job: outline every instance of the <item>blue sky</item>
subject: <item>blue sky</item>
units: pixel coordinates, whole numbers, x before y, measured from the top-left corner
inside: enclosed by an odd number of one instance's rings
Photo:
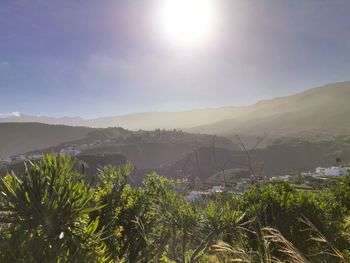
[[[310,88],[332,82],[350,80],[350,1],[346,0],[215,0],[216,10],[219,14],[213,39],[208,43],[199,47],[186,47],[174,45],[165,39],[155,21],[156,11],[162,0],[0,0],[0,114],[17,111],[37,115],[97,117],[144,111],[176,111],[196,108],[251,104],[261,99],[291,94]]]

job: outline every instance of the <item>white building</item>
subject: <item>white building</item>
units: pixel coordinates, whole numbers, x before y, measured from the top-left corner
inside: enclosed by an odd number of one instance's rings
[[[192,202],[196,200],[203,199],[204,199],[210,196],[212,193],[204,191],[192,191],[187,195],[186,194],[185,198],[187,202]]]
[[[185,197],[186,201],[188,202],[192,202],[196,200],[201,198],[201,193],[197,191],[192,191],[186,196]]]
[[[301,175],[307,177],[311,177],[316,178],[320,176],[318,173],[310,172],[303,172],[305,173],[301,173]]]
[[[272,177],[268,179],[271,181],[277,182],[280,181],[289,182],[290,176],[291,175],[282,175],[284,176]]]
[[[222,193],[224,191],[225,187],[221,186],[213,186],[211,190],[212,192],[217,193]]]
[[[74,149],[73,151],[73,155],[76,156],[80,154],[82,152],[78,149]]]
[[[291,175],[284,175],[282,176],[278,176],[277,179],[278,181],[289,182],[290,176]]]
[[[65,149],[61,149],[60,152],[61,154],[65,154],[66,152],[66,150]]]
[[[326,168],[320,167],[316,168],[316,173],[322,176],[342,176],[348,174],[350,171],[350,167],[338,167],[332,166],[334,167]]]

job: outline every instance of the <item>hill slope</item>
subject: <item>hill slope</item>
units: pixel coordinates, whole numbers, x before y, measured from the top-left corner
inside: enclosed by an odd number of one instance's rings
[[[240,113],[236,117],[217,122],[209,125],[200,126],[188,130],[194,132],[215,133],[224,135],[241,134],[258,134],[267,133],[271,135],[282,136],[296,135],[302,133],[332,133],[340,134],[348,132],[350,128],[350,105],[349,101],[350,97],[350,82],[344,82],[329,85],[311,90],[292,96],[278,98],[260,102],[254,105],[240,109]]]
[[[157,128],[164,129],[183,129],[190,132],[198,132],[210,134],[229,135],[235,134],[250,135],[260,135],[265,132],[272,135],[279,136],[286,136],[304,133],[335,133],[340,134],[347,131],[350,127],[350,103],[347,102],[350,98],[350,82],[343,82],[341,83],[335,83],[313,89],[291,96],[283,97],[262,101],[250,106],[242,107],[232,107],[204,109],[180,112],[159,112],[139,113],[121,116],[97,118],[97,119],[37,117],[16,114],[6,118],[0,118],[0,122],[38,122],[52,124],[60,124],[93,127],[121,127],[133,130],[143,129],[144,130],[153,130]]]
[[[235,149],[236,147],[233,142],[226,138],[218,136],[199,134],[192,134],[179,131],[163,131],[159,130],[153,131],[130,131],[120,128],[107,128],[105,129],[96,129],[91,132],[85,137],[81,139],[35,151],[36,154],[55,152],[59,152],[63,149],[79,149],[83,155],[91,155],[116,154],[121,153],[130,161],[139,168],[145,169],[150,168],[158,168],[162,166],[171,164],[183,156],[199,148],[212,146],[231,149]]]
[[[97,128],[118,127],[122,127],[127,129],[136,130],[142,129],[143,130],[166,129],[175,129],[190,128],[201,125],[214,123],[212,122],[229,118],[235,115],[236,107],[228,107],[224,108],[219,108],[201,109],[189,111],[177,112],[153,112],[137,113],[119,116],[103,117],[92,119],[83,119],[79,117],[67,117],[57,118],[42,116],[39,117],[16,113],[4,118],[0,118],[0,122],[11,122],[15,123],[28,122],[36,122],[50,124],[59,124],[73,126],[84,126]]]
[[[316,167],[321,166],[326,167],[336,165],[336,158],[342,159],[342,164],[346,164],[350,162],[350,136],[340,136],[320,142],[310,142],[302,139],[284,138],[279,140],[265,148],[256,150],[251,152],[252,164],[253,169],[261,175],[269,177],[290,174],[296,174],[309,171],[314,171]],[[219,148],[215,148],[215,153],[211,147],[202,147],[194,151],[189,153],[172,164],[154,169],[142,170],[136,170],[134,175],[139,183],[145,174],[154,171],[154,170],[160,174],[172,178],[186,178],[191,182],[199,181],[203,182],[216,173],[233,169],[241,170],[246,173],[245,177],[250,177],[249,167],[245,153],[241,151]]]
[[[36,123],[0,123],[0,158],[6,158],[16,154],[44,148],[61,143],[83,138],[92,130],[84,127],[72,127],[60,125],[51,125]]]

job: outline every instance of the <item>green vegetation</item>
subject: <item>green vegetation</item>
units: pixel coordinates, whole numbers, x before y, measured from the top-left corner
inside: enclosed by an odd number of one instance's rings
[[[128,184],[128,177],[133,168],[130,164],[118,167],[108,166],[100,169],[92,186],[83,175],[75,172],[73,160],[64,155],[48,155],[36,163],[29,163],[23,175],[8,174],[0,180],[0,262],[162,262],[166,263],[225,262],[349,262],[350,258],[350,177],[344,177],[321,191],[315,192],[298,190],[289,184],[279,183],[253,187],[240,198],[229,193],[214,194],[208,199],[189,203],[185,201],[182,192],[183,181],[167,179],[156,174],[148,175],[140,187],[133,187]]]
[[[244,178],[248,178],[249,180],[251,173],[246,169],[242,169],[236,168],[234,169],[229,169],[216,173],[208,178],[206,179],[206,183],[211,185],[215,185],[225,183],[228,185],[234,185],[237,183],[237,179]]]

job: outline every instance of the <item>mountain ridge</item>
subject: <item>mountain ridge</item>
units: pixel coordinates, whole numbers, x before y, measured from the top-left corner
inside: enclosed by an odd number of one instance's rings
[[[212,134],[229,135],[236,133],[258,134],[265,133],[279,135],[278,130],[289,129],[291,134],[308,131],[329,130],[332,132],[343,130],[347,130],[350,126],[345,117],[339,119],[338,117],[350,113],[350,107],[347,101],[350,96],[350,81],[327,84],[323,86],[310,89],[303,92],[288,96],[278,97],[261,101],[251,105],[238,107],[236,106],[229,106],[218,108],[209,108],[178,112],[152,112],[134,113],[125,115],[95,118],[96,119],[85,119],[78,117],[72,117],[52,118],[44,116],[31,116],[19,114],[5,118],[0,118],[0,122],[37,122],[49,124],[60,124],[74,126],[81,126],[98,128],[115,127],[121,127],[133,130],[153,130],[158,128],[163,129],[182,129],[191,132],[196,132]],[[310,126],[308,118],[314,122],[315,119],[320,121]],[[285,124],[284,116],[291,119]],[[332,124],[340,127],[338,129],[333,129]],[[338,119],[338,123],[333,121],[329,121],[333,119]],[[293,125],[292,129],[288,128],[288,124]]]
[[[348,117],[350,114],[350,105],[348,101],[350,97],[350,82],[340,82],[342,83],[331,84],[286,97],[282,97],[259,103],[249,108],[238,118],[233,118],[216,122],[205,126],[201,126],[188,130],[192,132],[217,133],[223,135],[227,135],[235,133],[254,134],[259,134],[266,133],[277,136],[296,135],[303,132],[329,132],[339,134],[346,132],[350,129],[350,121]]]

